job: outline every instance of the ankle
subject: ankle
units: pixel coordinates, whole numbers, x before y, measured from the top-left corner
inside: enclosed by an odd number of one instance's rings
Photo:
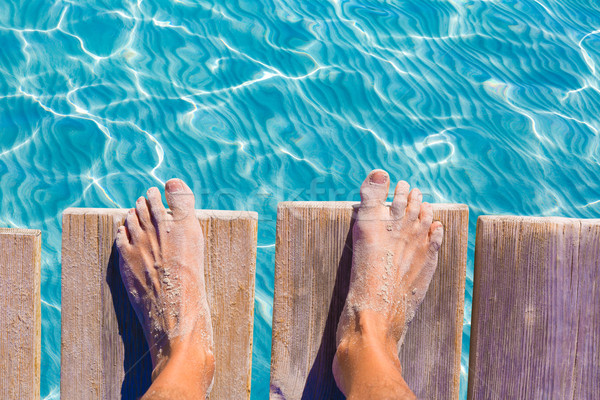
[[[406,386],[401,375],[401,366],[398,356],[398,339],[389,328],[390,324],[384,314],[370,310],[349,310],[345,309],[338,327],[336,352],[333,364],[334,375],[339,388],[347,396],[356,388],[363,388],[375,382],[381,382],[381,377],[385,375],[387,382],[393,386]]]
[[[168,349],[157,362],[154,367],[152,375],[153,386],[159,387],[164,383],[171,385],[176,381],[181,383],[185,388],[194,388],[194,393],[207,393],[211,386],[215,370],[215,359],[210,347],[188,338],[187,340],[175,340],[169,344]]]
[[[367,332],[362,334],[353,334],[348,336],[341,340],[336,349],[336,356],[340,364],[346,365],[350,365],[367,362],[372,362],[376,365],[383,365],[387,368],[393,368],[401,372],[401,366],[398,358],[396,345],[382,339],[379,334]]]
[[[411,398],[411,393],[402,376],[402,369],[395,348],[392,350],[390,345],[380,340],[376,335],[364,334],[346,338],[339,343],[335,356],[333,366],[334,377],[339,388],[349,399],[374,398]],[[400,397],[388,394],[405,393]],[[366,395],[377,393],[377,397]]]
[[[343,328],[338,328],[338,348],[347,351],[359,350],[360,348],[367,347],[376,350],[382,354],[386,354],[393,359],[397,359],[398,338],[392,333],[388,327],[389,323],[385,317],[380,313],[370,310],[365,310],[361,311],[354,311],[349,315],[345,316],[346,321]]]

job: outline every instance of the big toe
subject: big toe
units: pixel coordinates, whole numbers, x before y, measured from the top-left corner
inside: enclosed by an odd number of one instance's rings
[[[367,177],[361,186],[360,190],[361,198],[361,207],[365,207],[369,208],[377,206],[384,205],[385,201],[387,200],[390,182],[388,172],[378,169],[372,171]]]
[[[165,187],[165,196],[168,204],[175,218],[183,218],[189,215],[193,215],[194,213],[195,198],[191,190],[182,180],[175,178],[166,182]]]

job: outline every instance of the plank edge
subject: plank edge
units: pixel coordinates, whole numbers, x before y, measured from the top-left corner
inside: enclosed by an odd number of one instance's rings
[[[258,220],[258,213],[254,211],[217,210],[195,209],[196,216],[201,219],[214,218],[224,220],[242,219],[253,220]],[[67,215],[101,215],[124,216],[129,209],[117,208],[75,208],[71,207],[64,210],[63,213],[63,218]],[[170,213],[169,209],[166,210]]]

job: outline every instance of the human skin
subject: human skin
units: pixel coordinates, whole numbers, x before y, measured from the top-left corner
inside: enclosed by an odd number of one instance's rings
[[[171,212],[165,209],[158,188],[149,188],[147,198],[141,197],[136,201],[136,208],[129,211],[125,224],[118,229],[116,241],[120,256],[120,269],[122,278],[131,302],[141,324],[150,350],[153,365],[152,384],[142,400],[175,399],[181,400],[205,398],[210,390],[215,368],[211,319],[207,301],[204,277],[204,237],[195,214],[193,193],[185,183],[178,179],[172,179],[165,184],[165,196]]]
[[[423,202],[419,189],[409,190],[408,184],[402,180],[396,185],[392,207],[385,205],[390,183],[386,171],[374,170],[361,185],[361,202],[353,230],[353,256],[350,288],[337,330],[337,350],[332,367],[338,388],[350,399],[409,399],[416,398],[401,376],[402,370],[397,354],[407,326],[424,297],[437,264],[438,251],[442,242],[443,230],[441,223],[433,221],[432,206]],[[165,184],[165,196],[171,212],[164,208],[159,190],[152,188],[136,201],[136,208],[129,211],[124,226],[118,229],[116,241],[120,256],[120,271],[131,302],[141,323],[148,342],[153,364],[152,385],[141,400],[177,399],[181,400],[205,398],[209,394],[215,368],[212,331],[204,279],[204,238],[194,211],[194,197],[189,187],[179,179],[172,179]]]
[[[361,185],[361,202],[353,229],[353,252],[351,277],[349,291],[337,330],[337,349],[332,368],[338,387],[350,399],[411,399],[416,398],[402,377],[402,369],[398,356],[398,349],[401,345],[407,327],[424,297],[437,265],[438,253],[443,237],[443,228],[440,222],[434,222],[431,204],[422,203],[422,193],[417,189],[409,190],[409,184],[401,180],[396,186],[392,206],[386,205],[390,182],[388,174],[381,170],[373,170]]]

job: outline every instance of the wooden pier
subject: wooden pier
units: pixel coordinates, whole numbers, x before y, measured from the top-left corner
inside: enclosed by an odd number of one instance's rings
[[[10,400],[40,399],[41,316],[40,282],[41,266],[41,234],[40,230],[12,229],[0,228],[0,394],[0,398]]]
[[[591,399],[600,394],[600,220],[498,216],[482,216],[477,224],[472,324],[469,369],[468,400],[534,398]],[[337,323],[348,290],[352,251],[352,226],[356,203],[341,202],[288,202],[278,205],[270,399],[343,399],[335,384],[331,370]],[[114,238],[128,211],[117,209],[67,209],[63,215],[62,257],[61,396],[62,400],[138,399],[150,385],[151,364],[146,341],[121,281]],[[248,399],[250,395],[257,224],[256,212],[196,211],[206,239],[205,273],[214,331],[217,368],[211,399]],[[446,227],[438,267],[424,301],[410,325],[403,347],[399,351],[405,379],[420,399],[458,399],[468,230],[468,207],[463,205],[434,205],[434,216]],[[40,399],[40,266],[41,232],[22,229],[0,229],[0,398],[10,400]]]
[[[344,398],[335,383],[331,369],[335,348],[335,336],[338,320],[348,291],[352,252],[352,224],[354,208],[359,204],[350,202],[285,202],[278,206],[271,376],[270,399],[329,399]],[[445,236],[440,252],[438,266],[427,294],[407,332],[404,345],[399,353],[405,379],[420,399],[457,399],[459,394],[461,343],[463,320],[465,273],[467,253],[468,227],[468,206],[450,205],[434,205],[434,219],[440,220],[445,225]]]
[[[150,386],[151,362],[143,332],[129,301],[120,277],[117,252],[114,240],[118,226],[123,224],[127,209],[67,209],[63,214],[62,263],[62,299],[61,400],[139,399]],[[216,211],[204,210],[196,212],[205,236],[205,274],[215,342],[216,374],[210,399],[248,399],[250,395],[251,367],[257,227],[257,214],[252,212]]]
[[[483,216],[478,219],[475,255],[475,267],[468,392],[468,399],[592,399],[600,397],[600,220],[498,216]]]

